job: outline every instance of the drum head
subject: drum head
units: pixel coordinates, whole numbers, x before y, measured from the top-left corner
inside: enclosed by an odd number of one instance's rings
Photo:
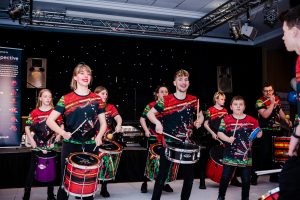
[[[173,148],[183,149],[188,150],[192,150],[199,149],[199,148],[198,146],[193,144],[187,143],[173,142],[175,143],[168,143],[168,147],[169,146]]]
[[[215,145],[217,146],[213,146],[210,150],[210,155],[211,159],[215,161],[217,163],[221,165],[223,165],[223,157],[224,147],[221,145]]]
[[[154,143],[156,144],[152,144],[150,147],[150,150],[151,154],[156,155],[154,156],[159,156],[160,154],[161,148],[163,147],[162,144],[158,143]]]
[[[114,151],[119,152],[123,149],[122,148],[117,142],[113,141],[111,141],[103,140],[103,142],[101,146],[100,144],[99,151],[103,150],[110,151]]]
[[[100,162],[99,158],[95,155],[90,153],[84,152],[80,152],[76,153],[73,153],[69,156],[69,160],[70,162],[75,164],[79,166],[91,166],[98,165]]]

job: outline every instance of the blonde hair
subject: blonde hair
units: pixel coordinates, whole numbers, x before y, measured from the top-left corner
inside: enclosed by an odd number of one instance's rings
[[[44,92],[49,92],[52,96],[52,92],[48,89],[44,89],[40,90],[40,91],[38,95],[37,103],[36,104],[36,108],[38,108],[42,106],[42,102],[40,100],[41,95],[42,96]],[[50,105],[53,109],[54,106],[53,103],[53,99],[51,99]]]
[[[213,102],[216,103],[216,98],[217,100],[220,96],[224,96],[222,97],[226,98],[225,94],[223,92],[219,91],[220,92],[216,92],[213,97]]]
[[[90,85],[92,82],[92,71],[90,67],[83,62],[82,62],[78,64],[77,65],[75,68],[74,67],[72,79],[70,85],[70,86],[72,90],[76,90],[77,88],[77,81],[75,80],[74,79],[75,76],[79,74],[82,70],[85,70],[91,74],[91,78]]]
[[[181,69],[177,71],[174,76],[174,80],[178,77],[183,77],[184,76],[185,77],[189,77],[189,72],[183,69]]]
[[[98,94],[99,93],[105,90],[108,92],[108,91],[105,87],[101,86],[99,86],[95,88],[94,93]]]

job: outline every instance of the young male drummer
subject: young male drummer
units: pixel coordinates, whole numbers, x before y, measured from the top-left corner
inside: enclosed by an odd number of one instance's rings
[[[165,97],[159,100],[156,104],[147,114],[147,116],[151,122],[155,124],[157,133],[160,134],[166,133],[178,138],[186,142],[190,142],[189,137],[191,136],[193,127],[199,128],[204,121],[204,117],[202,111],[197,112],[197,118],[194,122],[194,115],[199,108],[197,101],[197,97],[187,94],[187,91],[190,84],[189,81],[189,73],[185,70],[181,69],[175,73],[174,79],[173,83],[176,88],[176,92]],[[152,200],[159,200],[161,195],[164,183],[166,179],[167,175],[171,162],[167,160],[164,151],[165,151],[165,147],[161,148],[160,157],[160,165],[158,175],[156,180],[152,197]],[[188,200],[190,196],[192,188],[194,177],[194,172],[193,164],[184,164],[182,165],[184,176],[184,180],[182,189],[181,194],[181,200]],[[154,116],[158,112],[162,113],[162,117],[161,122]],[[165,136],[167,143],[177,141],[170,137]]]

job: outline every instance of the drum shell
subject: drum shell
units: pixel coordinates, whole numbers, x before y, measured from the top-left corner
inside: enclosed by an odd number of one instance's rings
[[[122,152],[123,149],[121,145],[114,141],[105,141],[105,143],[110,145],[111,146],[115,148],[113,149],[105,148],[105,146],[100,146],[99,151],[99,158],[101,159],[100,170],[98,179],[102,181],[106,181],[115,179],[116,173],[117,173],[117,169],[119,164]]]
[[[151,144],[149,149],[148,154],[145,171],[145,176],[151,180],[152,181],[156,180],[158,174],[160,162],[159,161],[160,157],[159,153],[160,155],[161,148],[163,148],[162,144],[158,143],[154,143],[156,144]],[[179,167],[179,165],[180,164],[171,162],[167,177],[165,182],[168,183],[176,180]]]
[[[39,181],[40,182],[50,182],[55,180],[56,178],[56,157],[57,156],[53,155],[49,157],[44,157],[38,156],[37,164],[35,172],[35,180]]]
[[[178,163],[181,164],[193,164],[197,162],[199,160],[200,156],[200,148],[199,146],[188,143],[171,143],[169,144],[168,144],[165,150],[165,152],[166,158],[172,162]]]
[[[222,163],[224,148],[222,145],[216,145],[211,148],[209,154],[210,156],[207,163],[206,170],[206,177],[217,183],[220,183],[222,175],[223,169],[223,161]]]
[[[64,182],[64,188],[67,193],[72,195],[75,196],[83,197],[92,196],[97,190],[98,181],[99,167],[100,162],[99,158],[95,155],[90,153],[82,152],[78,153],[73,153],[68,157],[65,169],[64,179],[63,184]],[[95,162],[96,163],[92,163],[89,165],[85,165],[79,164],[73,161],[72,157],[83,155],[87,157],[92,157]]]
[[[288,154],[289,145],[290,141],[290,137],[278,137],[274,136],[273,139],[273,150],[274,162],[283,162],[287,161],[289,157]]]

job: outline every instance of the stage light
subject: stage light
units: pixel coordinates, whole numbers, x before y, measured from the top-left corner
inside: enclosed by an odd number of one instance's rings
[[[230,35],[233,39],[237,40],[237,39],[241,38],[241,24],[240,20],[234,20],[227,22],[229,23],[229,27]]]
[[[30,2],[26,1],[20,0],[22,1],[17,1],[17,2],[15,1],[11,4],[9,6],[8,13],[9,15],[13,20],[21,18],[27,11],[28,13],[29,7],[29,3]]]
[[[248,23],[246,23],[242,26],[241,30],[241,34],[246,37],[252,40],[254,40],[256,38],[257,32],[258,32],[256,28],[253,27],[248,25]]]
[[[278,1],[276,0],[268,0],[265,4],[263,9],[264,23],[265,23],[271,26],[275,26],[274,25],[278,20],[279,16],[278,5]]]

